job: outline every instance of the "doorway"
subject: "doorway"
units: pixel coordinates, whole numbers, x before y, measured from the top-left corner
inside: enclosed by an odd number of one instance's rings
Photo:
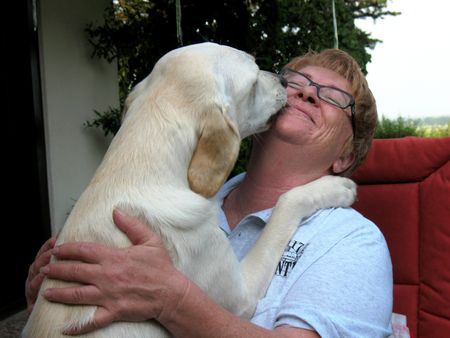
[[[5,170],[3,177],[3,207],[0,254],[2,272],[0,298],[0,319],[10,315],[25,308],[24,286],[29,267],[41,245],[50,235],[50,225],[44,132],[40,82],[38,41],[35,4],[36,0],[26,0],[24,1],[7,1],[3,3],[2,38],[2,52],[4,59],[1,98],[3,113],[6,118],[6,138],[3,142],[3,166]]]

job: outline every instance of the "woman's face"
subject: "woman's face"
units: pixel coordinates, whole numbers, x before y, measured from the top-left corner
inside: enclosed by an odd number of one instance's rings
[[[349,146],[353,135],[351,121],[351,107],[343,109],[320,99],[317,94],[317,87],[311,85],[298,88],[287,87],[288,98],[287,103],[278,117],[271,131],[284,141],[293,144],[297,144],[301,146],[312,146],[315,151],[322,156],[329,161],[334,158],[339,158],[344,153],[348,153]],[[337,88],[351,94],[350,83],[344,78],[335,72],[328,69],[316,66],[307,66],[303,68],[295,70],[304,74],[311,80],[320,85],[328,86]],[[295,75],[288,80],[296,82]]]

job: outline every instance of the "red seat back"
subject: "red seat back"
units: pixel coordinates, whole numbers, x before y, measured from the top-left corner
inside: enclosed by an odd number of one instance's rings
[[[375,222],[384,234],[388,244],[392,258],[394,274],[394,312],[406,315],[412,338],[450,337],[450,137],[442,138],[422,138],[408,137],[396,139],[375,140],[366,161],[354,174],[352,178],[358,183],[358,202],[353,206],[368,218]]]

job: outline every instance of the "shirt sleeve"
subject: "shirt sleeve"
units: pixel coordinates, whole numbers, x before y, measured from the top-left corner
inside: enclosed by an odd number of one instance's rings
[[[297,278],[281,303],[276,319],[275,326],[288,325],[294,327],[309,329],[316,331],[321,337],[386,337],[391,333],[390,323],[392,311],[392,291],[393,287],[392,266],[388,249],[384,238],[380,231],[374,226],[373,228],[361,228],[347,235],[324,253]]]

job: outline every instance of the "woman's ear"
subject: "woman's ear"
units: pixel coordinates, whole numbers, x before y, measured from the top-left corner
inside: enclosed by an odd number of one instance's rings
[[[355,156],[353,151],[349,152],[350,153],[345,152],[342,156],[335,160],[332,164],[332,171],[334,174],[338,174],[343,172],[350,167],[353,163],[355,159]]]

